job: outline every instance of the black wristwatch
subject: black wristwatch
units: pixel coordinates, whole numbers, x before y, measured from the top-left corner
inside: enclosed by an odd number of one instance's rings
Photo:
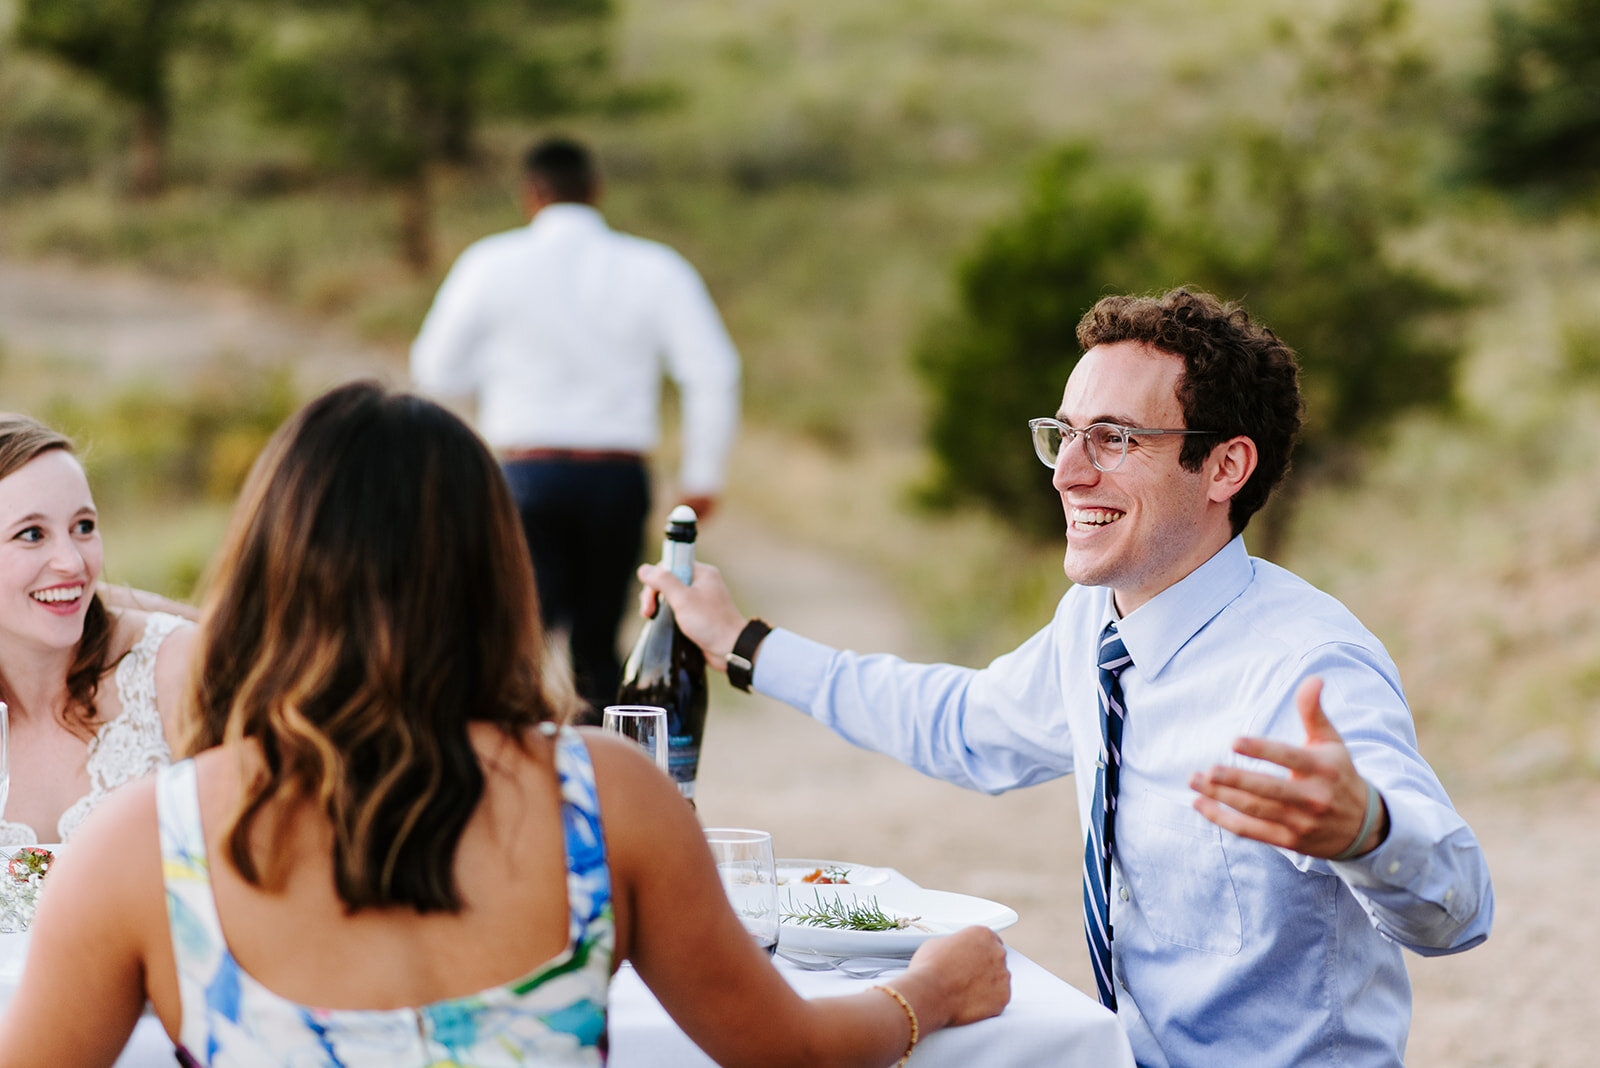
[[[745,626],[737,638],[733,649],[727,658],[727,677],[731,685],[744,692],[749,692],[753,677],[753,661],[758,647],[770,632],[772,628],[762,620],[753,618]]]

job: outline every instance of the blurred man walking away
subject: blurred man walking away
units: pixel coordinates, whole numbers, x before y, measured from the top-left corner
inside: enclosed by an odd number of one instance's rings
[[[700,276],[681,255],[661,244],[611,230],[598,210],[600,180],[590,152],[572,140],[548,139],[531,148],[524,159],[527,226],[481,239],[463,252],[443,282],[411,351],[411,374],[421,388],[437,394],[476,397],[479,430],[500,456],[525,528],[546,628],[568,632],[577,691],[596,710],[614,699],[620,676],[617,635],[652,504],[646,455],[658,445],[662,373],[672,376],[681,397],[682,456],[677,495],[703,518],[713,510],[739,420],[739,358]]]

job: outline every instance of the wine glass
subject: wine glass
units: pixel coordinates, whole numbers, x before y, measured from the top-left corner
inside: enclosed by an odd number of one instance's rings
[[[663,772],[668,771],[668,745],[667,714],[665,709],[657,706],[616,705],[604,707],[602,729],[628,738],[641,747]]]
[[[729,900],[744,926],[759,946],[772,955],[777,949],[780,923],[777,876],[771,834],[765,831],[727,828],[707,828],[705,834]]]

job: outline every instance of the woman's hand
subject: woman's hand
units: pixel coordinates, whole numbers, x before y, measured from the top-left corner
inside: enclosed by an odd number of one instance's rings
[[[1004,944],[995,932],[985,927],[973,926],[923,944],[914,954],[905,980],[929,981],[929,993],[937,998],[930,1005],[918,1004],[919,1016],[928,1008],[942,1006],[948,1015],[930,1014],[930,1018],[921,1021],[928,1030],[965,1024],[1000,1014],[1010,999],[1010,980]]]

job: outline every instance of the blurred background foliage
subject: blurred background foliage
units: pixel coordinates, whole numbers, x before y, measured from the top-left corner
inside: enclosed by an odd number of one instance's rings
[[[960,265],[958,317],[930,333],[919,354],[931,391],[930,436],[937,467],[929,498],[980,500],[1040,537],[1059,537],[1059,503],[1038,491],[1037,462],[1016,444],[1027,417],[1055,412],[1052,401],[1076,362],[1075,323],[1097,298],[1109,292],[1155,292],[1187,284],[1243,301],[1301,353],[1308,412],[1294,478],[1259,521],[1257,547],[1272,556],[1281,542],[1284,521],[1305,480],[1348,469],[1356,452],[1404,409],[1448,404],[1460,353],[1460,322],[1447,314],[1466,308],[1469,299],[1420,264],[1407,263],[1393,252],[1394,237],[1419,219],[1434,188],[1427,164],[1439,138],[1437,107],[1442,91],[1400,0],[1353,3],[1317,33],[1309,35],[1282,19],[1272,29],[1291,72],[1277,124],[1220,116],[1205,148],[1177,166],[1177,175],[1116,173],[1079,146],[1049,159],[1034,177],[1021,210],[999,223]]]
[[[1494,57],[1477,78],[1476,93],[1483,106],[1470,138],[1471,165],[1476,174],[1507,188],[1544,191],[1559,196],[1585,195],[1600,177],[1600,3],[1595,0],[1543,0],[1525,7],[1504,4],[1493,8],[1492,35]]]
[[[1075,358],[1075,321],[1104,292],[1193,284],[1243,302],[1303,353],[1310,417],[1294,495],[1251,527],[1251,549],[1279,557],[1348,600],[1406,664],[1420,718],[1446,724],[1498,708],[1549,729],[1527,759],[1540,767],[1600,767],[1600,708],[1593,651],[1600,613],[1573,596],[1600,561],[1600,512],[1593,489],[1600,389],[1600,4],[1592,0],[829,0],[456,0],[0,0],[0,259],[60,259],[243,288],[388,349],[395,371],[447,264],[471,240],[518,224],[515,160],[537,134],[571,132],[598,146],[614,225],[673,243],[704,272],[746,357],[747,422],[730,487],[738,505],[783,530],[879,568],[925,624],[926,654],[966,659],[1000,651],[1034,628],[1058,595],[1059,505],[1022,435],[1025,418],[1053,411]],[[131,574],[180,595],[253,444],[295,399],[293,385],[221,365],[212,377],[63,393],[0,336],[0,391],[90,438],[100,494],[167,500],[147,540],[181,562]],[[1560,642],[1540,644],[1536,679],[1493,669],[1530,640],[1515,611],[1565,621]],[[175,516],[195,534],[154,533]]]

